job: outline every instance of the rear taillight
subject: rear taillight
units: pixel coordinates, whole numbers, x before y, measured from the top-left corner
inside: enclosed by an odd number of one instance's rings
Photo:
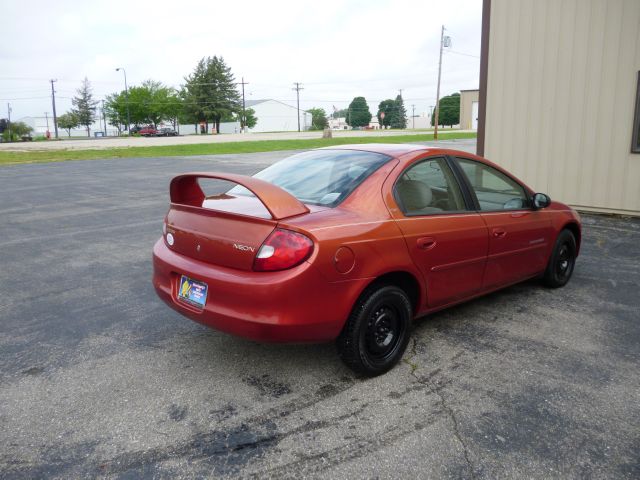
[[[302,234],[288,230],[280,229],[275,229],[269,236],[262,245],[259,250],[254,261],[253,269],[256,271],[273,271],[289,269],[305,261],[311,254],[313,250],[313,244],[312,240]]]

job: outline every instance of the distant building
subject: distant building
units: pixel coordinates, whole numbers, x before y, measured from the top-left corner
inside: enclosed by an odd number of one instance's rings
[[[349,125],[346,122],[346,117],[341,117],[335,118],[329,117],[328,119],[328,123],[329,127],[333,130],[346,130],[350,129]]]
[[[473,89],[471,90],[461,90],[460,107],[460,129],[467,130],[477,130],[478,126],[479,104],[479,89]]]
[[[254,110],[257,123],[254,128],[249,129],[250,132],[269,132],[292,131],[298,131],[298,127],[297,108],[279,101],[271,99],[265,99],[263,100],[250,100],[246,101],[246,109],[250,108]],[[309,129],[312,123],[312,114],[300,109],[300,130],[304,131]]]
[[[55,128],[52,116],[28,116],[18,119],[17,121],[22,122],[34,129],[33,130],[32,136],[45,136],[48,129],[52,139],[55,135]],[[98,118],[91,126],[90,132],[92,137],[94,136],[95,132],[103,132],[102,118]],[[70,134],[72,137],[87,136],[87,132],[85,127],[78,127],[80,128],[71,129]],[[117,136],[118,132],[116,128],[109,125],[106,133],[110,136]],[[64,138],[68,136],[67,130],[63,129],[58,125],[59,137]]]
[[[431,117],[428,113],[424,113],[421,115],[409,116],[407,119],[407,129],[425,129],[432,128],[431,123]]]

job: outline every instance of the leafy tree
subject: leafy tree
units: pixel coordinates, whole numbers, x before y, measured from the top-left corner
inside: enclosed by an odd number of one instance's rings
[[[246,127],[251,128],[255,127],[258,120],[253,109],[247,108],[245,111],[245,117]],[[221,119],[221,122],[239,122],[242,129],[242,108],[240,112],[234,113],[225,113]]]
[[[125,91],[121,92],[108,95],[105,100],[105,115],[110,125],[115,126],[120,134],[122,130],[121,126],[127,123],[126,100]]]
[[[363,97],[355,97],[350,104],[348,108],[348,114],[346,118],[346,123],[352,127],[361,127],[368,126],[371,120],[372,116],[365,98]]]
[[[400,129],[406,129],[407,125],[406,111],[403,100],[401,95],[397,95],[397,96],[394,102],[394,109],[391,117],[390,126],[391,128]]]
[[[406,128],[406,110],[401,95],[397,95],[396,99],[391,99],[383,100],[379,105],[377,117],[381,127],[400,129]],[[381,117],[383,111],[385,115],[383,120]]]
[[[239,113],[241,109],[240,97],[236,87],[235,79],[230,68],[225,63],[222,57],[203,57],[198,63],[192,74],[184,78],[186,82],[183,94],[185,99],[185,112],[197,122],[204,122],[208,125],[210,119],[216,126],[216,130],[219,131],[220,122],[223,117],[230,113]]]
[[[313,108],[307,111],[312,114],[311,130],[322,130],[328,126],[328,122],[325,110],[321,108]]]
[[[162,114],[163,120],[169,121],[175,130],[177,128],[177,124],[184,108],[182,100],[176,90],[172,88],[164,88],[159,91],[157,100],[159,101],[162,106]]]
[[[79,125],[79,121],[76,115],[71,111],[59,116],[57,119],[57,123],[59,127],[67,131],[69,138],[70,136],[70,130],[75,128]]]
[[[11,122],[7,124],[7,129],[2,133],[2,137],[4,141],[15,141],[20,140],[21,137],[28,135],[33,132],[33,128],[23,122]]]
[[[96,116],[96,106],[98,101],[93,99],[92,89],[89,81],[86,76],[81,86],[77,91],[77,96],[71,99],[73,107],[72,112],[77,116],[78,124],[83,126],[87,129],[87,134],[90,138],[90,126],[94,123]]]
[[[246,127],[250,128],[254,128],[256,125],[258,121],[257,117],[255,115],[255,110],[254,110],[250,108],[249,109],[245,109],[245,117]]]
[[[162,105],[158,104],[158,99],[162,85],[159,81],[147,80],[139,86],[134,86],[129,89],[129,105],[131,122],[136,125],[144,125],[151,124],[155,127],[162,121]]]
[[[346,118],[348,114],[348,107],[347,109],[343,109],[335,110],[332,116],[334,118]]]
[[[448,125],[452,127],[454,125],[459,124],[460,96],[458,92],[451,95],[443,97],[439,102],[439,114],[438,123],[442,126]],[[431,120],[431,125],[435,126],[435,111]]]
[[[146,80],[139,86],[129,88],[129,108],[132,124],[141,125],[153,124],[155,128],[160,122],[169,121],[175,128],[183,110],[183,101],[176,90],[166,86],[159,82],[151,80]],[[127,122],[127,104],[126,93],[123,91],[107,96],[105,104],[105,112],[111,124],[117,126],[120,130],[120,125]]]
[[[378,121],[381,128],[386,127],[390,127],[392,119],[392,115],[396,108],[396,102],[392,99],[387,99],[380,102],[377,115]],[[381,113],[384,113],[384,117],[383,119]]]

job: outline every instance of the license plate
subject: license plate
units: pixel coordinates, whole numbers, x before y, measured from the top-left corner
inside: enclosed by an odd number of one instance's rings
[[[178,299],[188,304],[196,307],[202,309],[204,308],[206,301],[208,287],[206,283],[192,279],[182,274],[178,288]]]

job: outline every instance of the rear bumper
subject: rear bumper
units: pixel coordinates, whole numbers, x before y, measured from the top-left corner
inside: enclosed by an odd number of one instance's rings
[[[347,282],[331,283],[313,266],[306,262],[292,269],[279,272],[249,272],[211,265],[176,253],[167,247],[161,238],[155,245],[153,251],[153,284],[158,295],[167,305],[189,318],[205,325],[235,335],[263,342],[319,342],[333,340],[338,336],[357,297],[369,280],[361,279]],[[208,293],[205,308],[201,310],[177,300],[177,289],[181,274],[208,284]]]

